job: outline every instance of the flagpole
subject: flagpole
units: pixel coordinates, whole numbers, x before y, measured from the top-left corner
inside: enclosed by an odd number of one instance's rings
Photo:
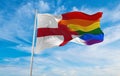
[[[32,76],[33,69],[33,65],[34,55],[34,48],[35,42],[36,30],[37,24],[36,26],[37,22],[36,24],[37,12],[37,10],[35,10],[35,15],[34,24],[34,28],[32,41],[32,47],[31,54],[30,67],[30,76]]]

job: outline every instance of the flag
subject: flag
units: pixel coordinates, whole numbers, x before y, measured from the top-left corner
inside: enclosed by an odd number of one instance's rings
[[[56,16],[49,14],[37,14],[37,34],[36,47],[36,51],[38,52],[47,48],[50,48],[56,46],[62,46],[69,42],[73,42],[86,45],[90,45],[101,42],[103,41],[104,35],[101,29],[100,28],[100,19],[102,16],[102,12],[97,12],[96,14],[90,15],[86,14],[82,12],[74,11],[75,12],[70,12],[62,14],[63,15]]]

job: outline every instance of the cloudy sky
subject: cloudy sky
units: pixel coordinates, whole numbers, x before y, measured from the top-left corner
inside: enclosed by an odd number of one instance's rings
[[[35,55],[34,60],[33,76],[120,76],[119,71],[120,73],[120,19],[120,0],[67,0],[0,0],[0,76],[29,76],[30,59],[31,51],[32,40],[33,30],[34,19],[35,13],[34,14],[35,9],[37,9],[39,13],[47,13],[55,15],[57,15],[68,12],[73,11],[80,11],[84,12],[88,14],[93,14],[97,12],[102,11],[103,12],[103,16],[101,20],[101,27],[103,31],[105,34],[105,39],[102,43],[90,46],[84,46],[73,43],[69,43],[66,45],[62,47],[56,47],[44,50],[39,54]]]

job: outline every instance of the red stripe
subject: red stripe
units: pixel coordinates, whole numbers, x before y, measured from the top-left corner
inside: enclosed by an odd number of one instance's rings
[[[63,14],[62,13],[63,20],[74,19],[80,19],[93,20],[97,20],[102,17],[103,12],[102,14],[102,12],[95,13],[97,14],[89,15],[82,12],[78,12],[76,11],[74,12],[70,12]]]
[[[72,39],[72,36],[70,35],[79,35],[75,32],[72,32],[67,29],[64,27],[62,28],[38,28],[37,37],[40,37],[54,35],[63,35],[64,36],[64,40],[63,43],[60,44],[60,46],[62,46],[66,44],[66,43]]]
[[[38,28],[37,32],[38,30],[37,35],[37,37],[40,37],[54,35],[68,35],[66,34],[74,35],[78,35],[77,32],[73,32],[62,30],[55,28]]]
[[[37,37],[40,37],[54,35],[66,35],[64,36],[71,35],[78,35],[78,33],[76,32],[71,31],[68,29],[62,26],[61,28],[38,28],[37,33]]]
[[[40,37],[52,35],[62,35],[62,31],[61,31],[57,28],[38,28],[37,37]]]

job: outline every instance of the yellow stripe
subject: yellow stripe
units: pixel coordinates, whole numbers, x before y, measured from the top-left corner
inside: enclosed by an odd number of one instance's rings
[[[67,25],[68,27],[68,29],[69,27],[71,31],[76,31],[80,30],[86,32],[88,32],[97,28],[100,27],[100,22],[96,22],[86,27],[84,27],[80,25],[71,24]]]
[[[90,25],[96,22],[99,22],[99,20],[90,20],[78,19],[71,19],[69,20],[62,20],[61,19],[60,24],[64,25],[73,24],[78,25],[85,26],[85,27]]]

